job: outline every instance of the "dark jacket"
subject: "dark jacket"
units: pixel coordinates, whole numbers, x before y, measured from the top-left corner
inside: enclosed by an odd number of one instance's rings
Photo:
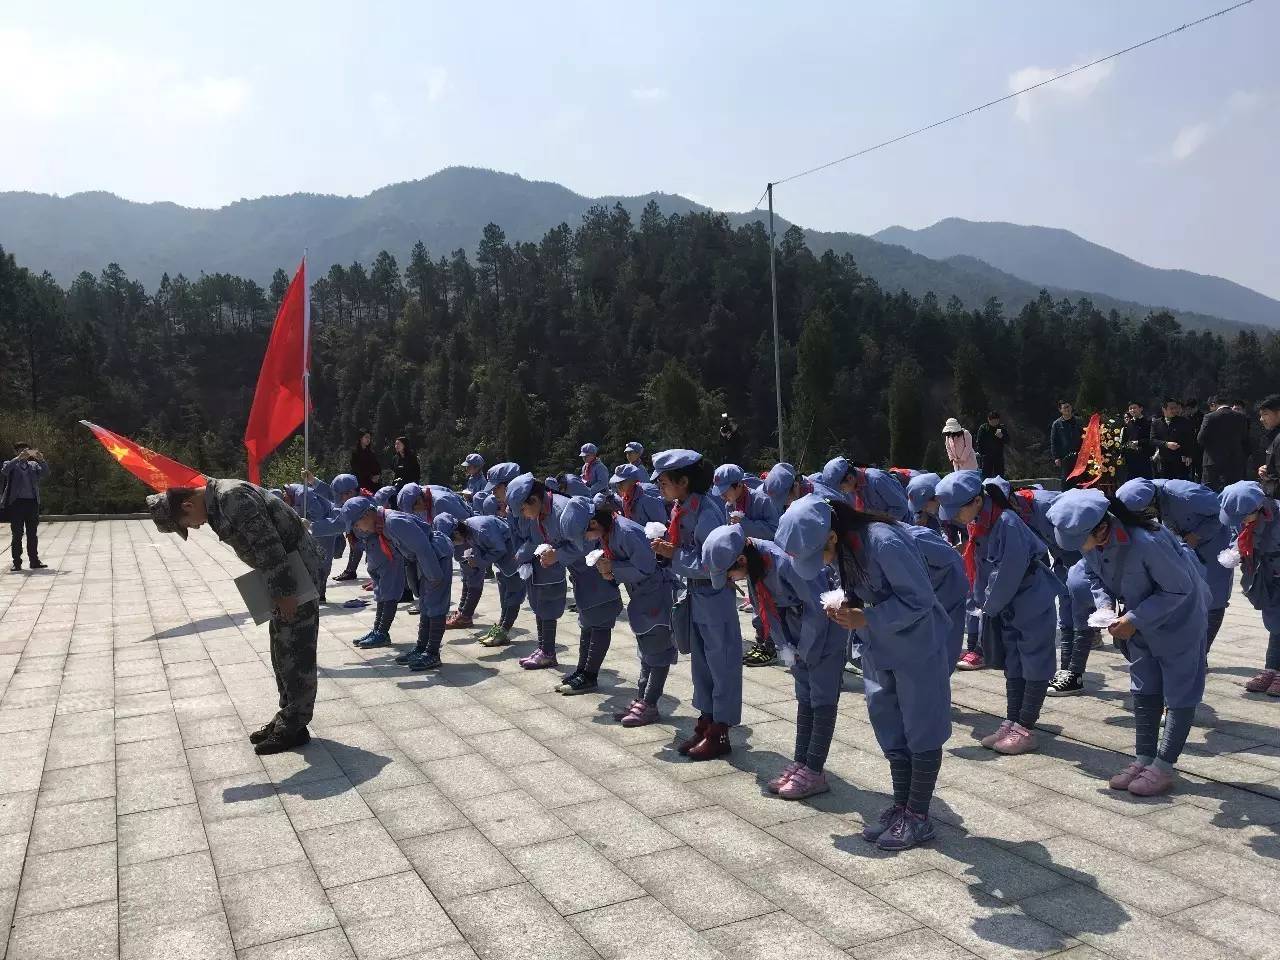
[[[372,448],[362,448],[358,446],[352,452],[350,459],[350,472],[355,475],[361,488],[374,493],[381,485],[381,473],[382,469],[378,459]]]
[[[984,474],[990,476],[1003,475],[1005,466],[1005,447],[1010,441],[1009,429],[1002,422],[994,427],[987,421],[979,427],[975,440],[975,449],[979,459],[979,464]]]
[[[1261,486],[1268,497],[1275,498],[1280,498],[1280,426],[1267,433],[1267,445],[1263,465],[1266,469],[1267,477],[1261,480]]]
[[[1197,441],[1203,453],[1202,483],[1219,492],[1228,484],[1244,479],[1249,453],[1249,426],[1247,416],[1225,405],[1205,415],[1200,427]]]
[[[1065,464],[1069,460],[1073,461],[1080,450],[1083,432],[1083,426],[1080,420],[1073,416],[1069,421],[1060,417],[1051,424],[1050,435],[1050,447],[1052,458]]]
[[[1154,475],[1159,478],[1170,479],[1189,479],[1191,475],[1191,466],[1184,459],[1194,459],[1195,451],[1195,440],[1192,425],[1184,418],[1179,416],[1167,421],[1163,416],[1152,419],[1151,440],[1153,459]],[[1177,450],[1168,449],[1164,444],[1174,442],[1180,445]]]
[[[297,550],[317,589],[325,582],[321,570],[321,551],[299,516],[278,497],[267,496],[262,489],[245,481],[225,479],[210,479],[204,491],[209,525],[220,540],[229,545],[243,563],[264,574],[271,597],[296,596],[301,586],[296,581],[287,556]]]
[[[1125,479],[1148,478],[1152,476],[1151,420],[1144,416],[1130,421],[1123,426],[1121,439],[1123,451]]]
[[[410,450],[406,450],[405,454],[395,454],[393,464],[393,485],[398,490],[408,483],[421,483],[421,468],[415,453]]]

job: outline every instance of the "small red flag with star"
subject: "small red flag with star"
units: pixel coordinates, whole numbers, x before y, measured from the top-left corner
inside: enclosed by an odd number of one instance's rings
[[[81,424],[88,428],[119,464],[157,492],[163,492],[171,487],[199,487],[205,485],[205,477],[200,472],[150,450],[125,437],[85,420],[80,420]]]

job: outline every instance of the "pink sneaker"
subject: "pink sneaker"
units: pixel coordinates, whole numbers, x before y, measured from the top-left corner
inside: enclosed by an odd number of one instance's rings
[[[631,702],[628,706],[627,709],[613,714],[613,719],[620,722],[632,712],[636,710],[644,701],[637,699]]]
[[[559,666],[557,660],[553,655],[546,653],[540,648],[525,658],[519,661],[521,667],[528,670],[552,668]]]
[[[1280,672],[1273,670],[1264,670],[1257,675],[1245,684],[1245,691],[1253,693],[1263,693],[1268,692],[1271,687],[1280,677]]]
[[[1035,734],[1018,724],[1012,724],[1005,737],[993,744],[992,749],[999,753],[1006,755],[1017,755],[1033,751],[1037,748],[1037,742]]]
[[[639,701],[621,721],[622,726],[630,728],[645,726],[654,723],[660,718],[657,707],[644,701]]]
[[[1141,772],[1128,786],[1128,792],[1136,796],[1145,797],[1154,797],[1168,792],[1174,786],[1174,778],[1171,774],[1161,770],[1154,766],[1145,767]]]
[[[780,787],[778,794],[782,798],[790,800],[800,800],[829,791],[829,786],[824,773],[812,771],[806,766],[802,766],[787,782]]]
[[[1121,791],[1128,789],[1131,783],[1140,776],[1145,768],[1135,761],[1129,764],[1126,768],[1112,777],[1109,782],[1110,789]]]
[[[985,668],[985,664],[981,653],[975,650],[971,650],[963,654],[957,663],[957,669],[967,671],[980,670]]]
[[[1005,738],[1013,724],[1012,721],[1004,720],[996,731],[980,740],[982,746],[988,748],[993,748],[996,743]]]
[[[779,793],[780,789],[805,765],[801,763],[792,761],[785,766],[778,776],[769,781],[767,788],[771,793],[775,794]]]
[[[1269,696],[1276,697],[1280,697],[1280,675],[1275,679],[1265,692]]]

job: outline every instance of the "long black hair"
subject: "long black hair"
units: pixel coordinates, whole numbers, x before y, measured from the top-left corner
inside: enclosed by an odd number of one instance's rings
[[[539,497],[540,501],[545,505],[547,496],[549,492],[545,484],[541,481],[535,479],[531,485],[530,491],[525,500],[526,502],[536,496]],[[524,504],[514,505],[517,512]]]
[[[1137,527],[1152,533],[1159,530],[1161,525],[1158,519],[1134,511],[1112,495],[1108,494],[1108,516],[1127,527]]]
[[[683,478],[688,478],[690,494],[706,495],[713,483],[714,477],[714,470],[707,458],[704,457],[687,467],[675,467],[662,471],[672,480],[677,482]]]
[[[743,551],[743,556],[749,580],[752,584],[757,584],[763,580],[766,574],[766,565],[764,555],[751,538],[746,538]],[[735,561],[734,567],[738,566]]]
[[[591,518],[598,523],[606,535],[612,531],[614,525],[615,515],[613,510],[606,506],[594,511]]]
[[[832,511],[832,529],[836,534],[836,566],[848,602],[860,607],[860,601],[854,591],[854,585],[867,582],[868,574],[857,554],[854,543],[863,537],[871,523],[884,523],[899,526],[894,518],[880,513],[856,509],[843,501],[833,499],[828,501]]]

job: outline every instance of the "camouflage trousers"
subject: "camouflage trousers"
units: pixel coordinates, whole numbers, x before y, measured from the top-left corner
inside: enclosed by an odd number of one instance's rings
[[[294,619],[286,622],[274,616],[269,623],[270,653],[279,695],[280,710],[274,720],[277,730],[289,733],[299,731],[311,721],[317,692],[317,649],[319,608],[315,600],[298,606]]]

